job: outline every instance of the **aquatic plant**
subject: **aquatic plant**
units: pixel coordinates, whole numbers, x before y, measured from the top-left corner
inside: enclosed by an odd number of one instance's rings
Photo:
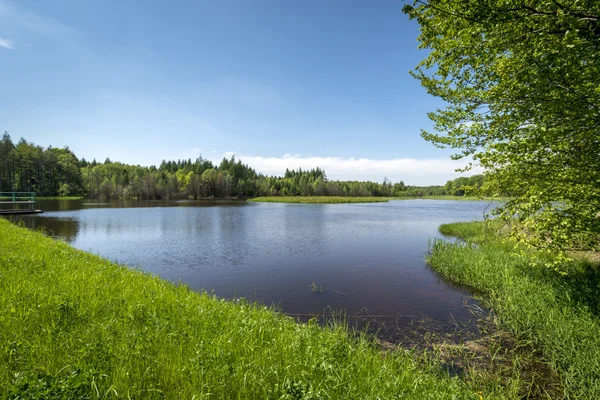
[[[323,288],[322,286],[318,286],[315,282],[312,282],[311,285],[311,289],[313,293],[317,293],[317,292],[321,293],[323,292]]]

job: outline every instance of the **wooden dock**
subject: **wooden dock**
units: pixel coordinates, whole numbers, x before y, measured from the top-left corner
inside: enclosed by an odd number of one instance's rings
[[[36,214],[43,213],[43,211],[42,210],[32,209],[0,209],[0,215],[5,215],[26,214]]]
[[[0,208],[0,215],[30,214],[42,213],[43,211],[35,208],[36,200],[36,193],[32,192],[0,192],[0,207],[4,204],[8,204],[12,205],[12,208]],[[18,208],[24,205],[29,208]]]

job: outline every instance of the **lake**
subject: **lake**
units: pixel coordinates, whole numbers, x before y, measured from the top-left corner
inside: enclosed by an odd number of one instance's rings
[[[115,201],[103,202],[88,200],[52,201],[38,201],[43,214],[13,217],[14,221],[22,220],[28,228],[42,228],[75,247],[160,276],[174,282],[183,282],[197,290],[205,290],[226,298],[243,298],[276,306],[285,313],[302,317],[314,314],[326,315],[343,310],[348,317],[373,321],[390,320],[404,326],[428,320],[443,327],[472,319],[468,306],[474,302],[467,292],[446,282],[427,266],[424,260],[428,250],[428,240],[441,237],[437,229],[441,223],[482,219],[489,201],[402,200],[386,203],[325,205],[261,203],[237,201]]]

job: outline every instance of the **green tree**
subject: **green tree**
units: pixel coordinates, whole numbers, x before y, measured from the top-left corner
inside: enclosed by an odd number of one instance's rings
[[[404,6],[404,11],[421,25],[420,47],[429,51],[427,56],[412,73],[430,93],[446,101],[446,107],[429,114],[437,132],[422,132],[423,137],[438,146],[458,149],[455,159],[465,158],[468,170],[471,161],[484,167],[487,175],[481,192],[490,195],[507,195],[511,199],[496,212],[507,218],[519,217],[521,230],[515,233],[539,246],[573,247],[578,246],[598,246],[600,227],[600,2],[577,0],[434,0],[426,1],[418,0]]]
[[[204,171],[202,175],[202,180],[204,184],[205,192],[205,197],[213,197],[216,195],[218,175],[218,171],[213,168]]]
[[[12,191],[15,183],[15,173],[17,165],[14,152],[15,146],[7,132],[5,131],[0,142],[0,191]]]

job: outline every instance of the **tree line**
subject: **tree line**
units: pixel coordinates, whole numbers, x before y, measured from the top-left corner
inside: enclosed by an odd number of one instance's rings
[[[438,186],[416,186],[406,185],[401,181],[394,184],[386,178],[382,182],[329,180],[323,170],[317,167],[309,170],[286,170],[283,177],[269,176],[259,173],[233,156],[222,160],[218,165],[201,157],[194,160],[163,161],[159,166],[140,166],[114,162],[107,158],[104,162],[88,161],[84,158],[79,159],[69,148],[42,147],[21,139],[15,145],[6,131],[0,141],[0,191],[34,192],[41,196],[69,196],[78,195],[93,198],[183,199],[220,198],[246,198],[260,196],[403,196],[464,195],[464,187],[480,187],[484,177],[480,175],[459,178]]]

